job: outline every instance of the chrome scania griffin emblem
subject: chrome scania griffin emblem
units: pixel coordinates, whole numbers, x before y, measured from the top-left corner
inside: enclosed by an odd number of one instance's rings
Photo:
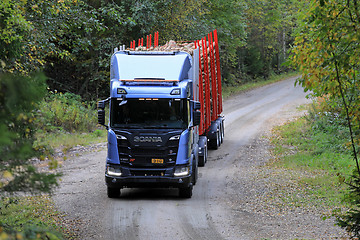
[[[162,142],[162,138],[161,137],[143,136],[135,136],[134,138],[134,142],[154,142],[152,143]]]

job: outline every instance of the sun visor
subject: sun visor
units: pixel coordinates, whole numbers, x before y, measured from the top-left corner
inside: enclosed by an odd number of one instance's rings
[[[186,53],[182,52],[171,54],[131,54],[123,52],[119,52],[112,56],[111,73],[111,79],[120,79],[129,80],[138,79],[179,80],[188,79],[191,66],[190,56]]]

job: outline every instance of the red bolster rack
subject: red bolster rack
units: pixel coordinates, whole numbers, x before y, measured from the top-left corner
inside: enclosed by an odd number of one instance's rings
[[[220,62],[219,51],[218,38],[217,34],[217,30],[215,28],[214,33],[215,48],[216,60],[217,80],[218,92],[218,114],[222,113],[223,109],[222,108],[222,94],[221,77]]]
[[[217,113],[218,109],[217,102],[217,83],[215,71],[215,62],[213,48],[213,40],[212,33],[209,33],[209,47],[210,61],[211,75],[211,79],[212,99],[213,104],[212,115],[212,121],[214,121],[216,120],[218,115]]]
[[[199,102],[201,103],[200,107],[201,117],[199,128],[199,134],[202,135],[203,135],[205,130],[204,114],[204,99],[203,80],[202,71],[203,73],[202,67],[201,54],[201,50],[200,41],[198,40],[196,41],[195,42],[195,48],[199,48]]]

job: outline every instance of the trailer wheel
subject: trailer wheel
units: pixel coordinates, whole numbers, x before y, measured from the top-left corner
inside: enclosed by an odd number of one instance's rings
[[[204,167],[206,162],[207,162],[207,152],[208,150],[206,145],[204,149],[204,154],[203,156],[199,156],[199,159],[198,166],[203,167]]]
[[[194,164],[193,171],[193,176],[192,174],[193,178],[192,180],[193,184],[191,185],[196,185],[198,177],[198,167],[195,165]]]
[[[217,150],[220,145],[220,141],[219,130],[216,135],[216,139],[211,139],[209,143],[211,147],[211,149]]]
[[[179,196],[182,198],[190,198],[192,197],[192,193],[193,187],[191,184],[190,186],[183,188],[179,188]]]
[[[220,131],[221,129],[221,145],[223,143],[224,137],[224,125],[222,122],[221,126]]]
[[[115,198],[119,197],[121,193],[120,188],[113,188],[107,187],[107,194],[109,198]]]
[[[211,139],[209,144],[211,147],[211,149],[217,150],[218,148],[218,139],[213,139],[212,141]]]

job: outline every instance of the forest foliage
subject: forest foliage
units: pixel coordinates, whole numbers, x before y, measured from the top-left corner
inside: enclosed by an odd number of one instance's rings
[[[221,53],[223,84],[234,85],[258,78],[266,78],[275,73],[279,73],[287,70],[282,64],[286,58],[289,45],[292,41],[291,32],[294,25],[294,15],[297,9],[296,1],[272,0],[251,1],[247,0],[238,1],[234,0],[193,0],[185,1],[177,0],[145,1],[123,0],[36,0],[32,1],[20,0],[5,0],[0,3],[0,52],[0,74],[5,72],[26,74],[40,69],[45,72],[50,89],[77,94],[88,100],[94,100],[105,97],[108,93],[110,57],[114,48],[124,44],[128,46],[131,40],[143,37],[156,31],[160,32],[160,45],[169,40],[188,41],[199,39],[214,29],[218,30]]]
[[[342,125],[346,126],[349,131],[347,145],[349,151],[352,155],[355,167],[353,176],[347,180],[350,188],[350,194],[346,197],[353,205],[353,209],[343,216],[339,217],[339,225],[345,228],[349,231],[356,237],[360,237],[360,169],[359,165],[360,137],[360,48],[359,44],[360,40],[360,9],[358,0],[322,0],[305,1],[305,8],[301,13],[296,31],[294,46],[292,50],[293,54],[291,59],[293,64],[298,67],[302,74],[302,78],[298,81],[306,90],[310,90],[312,95],[319,97],[324,97],[329,107],[329,114],[336,114],[342,121]]]
[[[59,122],[55,128],[68,130],[59,118],[62,104],[73,107],[71,123],[79,120],[79,111],[90,112],[90,105],[78,104],[80,100],[93,101],[108,96],[110,58],[114,48],[152,33],[160,31],[160,45],[169,40],[188,41],[199,39],[216,28],[219,36],[222,77],[223,84],[233,86],[287,71],[289,67],[284,65],[289,56],[289,50],[292,46],[291,65],[302,72],[302,78],[297,82],[314,95],[326,98],[333,114],[337,114],[346,121],[340,121],[350,128],[349,145],[356,163],[359,151],[360,121],[360,74],[359,70],[360,48],[360,2],[356,0],[312,0],[308,1],[288,0],[161,0],[157,1],[145,0],[1,0],[0,6],[0,193],[22,191],[50,191],[52,186],[56,185],[56,175],[39,173],[28,160],[35,156],[41,157],[43,149],[34,147],[35,130],[40,123],[46,125],[52,122]],[[355,177],[351,185],[355,205],[360,203],[360,178]],[[359,225],[350,214],[339,222],[356,232]],[[353,216],[360,215],[356,208]],[[45,126],[45,132],[53,127]],[[88,127],[76,124],[83,129]]]

